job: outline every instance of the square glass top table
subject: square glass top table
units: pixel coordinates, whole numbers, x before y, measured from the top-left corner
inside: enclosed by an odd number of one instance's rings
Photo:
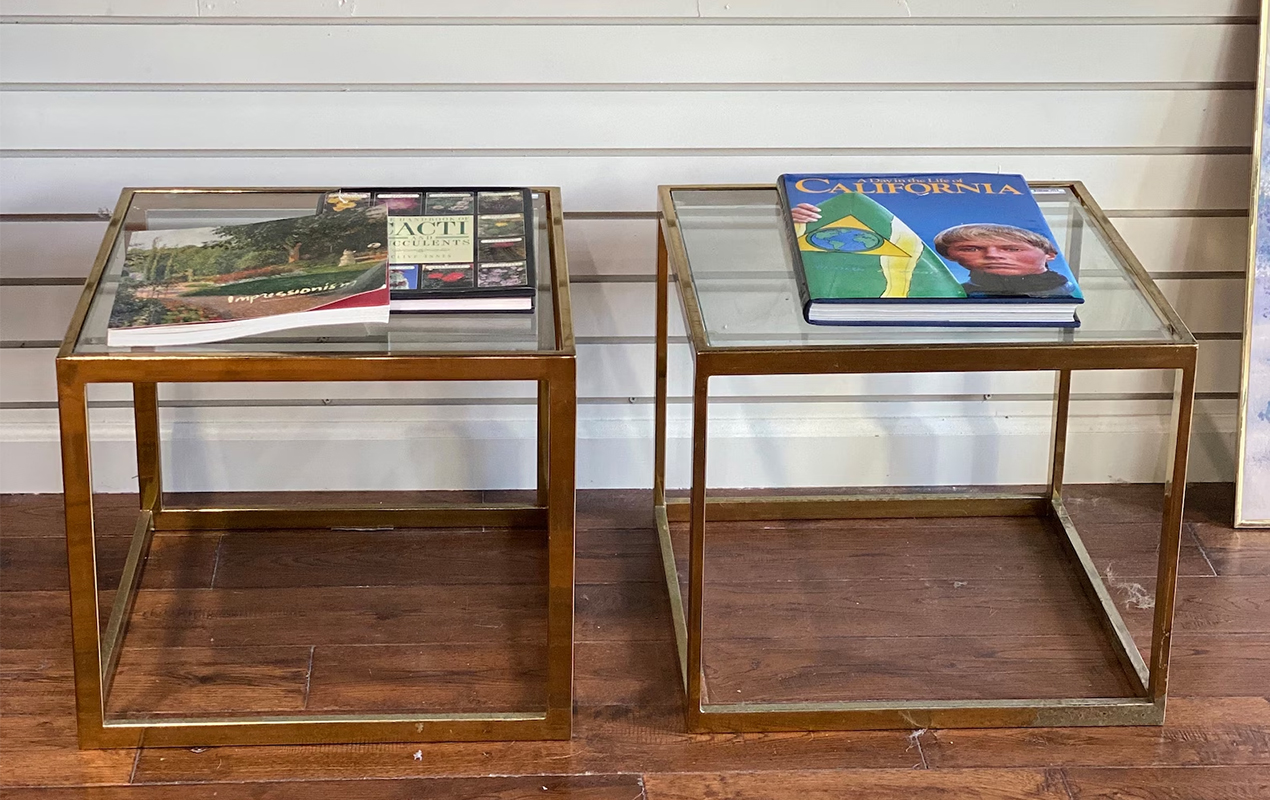
[[[1194,338],[1080,183],[1032,183],[1033,192],[1085,295],[1078,328],[826,326],[805,323],[777,191],[767,186],[661,186],[658,267],[654,501],[687,702],[687,724],[694,731],[814,730],[818,729],[1160,724],[1163,720],[1197,351]],[[1115,697],[738,702],[709,691],[702,655],[707,522],[951,517],[1039,517],[1053,533],[1097,615],[1131,693]],[[712,376],[977,372],[1049,371],[1057,375],[1047,483],[1042,490],[1011,492],[999,488],[869,492],[847,495],[731,496],[707,498],[706,465],[709,382]],[[1172,456],[1166,479],[1149,666],[1135,644],[1064,505],[1062,483],[1073,370],[1174,370]],[[668,299],[672,282],[678,289],[694,363],[691,490],[688,498],[666,496]],[[685,604],[670,524],[688,522],[686,592]]]
[[[131,231],[228,225],[315,214],[325,188],[205,189],[124,189],[56,361],[74,642],[78,730],[81,747],[189,746],[229,744],[568,738],[571,732],[576,370],[559,189],[533,189],[537,295],[533,314],[392,314],[387,324],[312,327],[189,346],[111,347],[106,342],[107,326]],[[545,706],[498,713],[383,713],[259,714],[236,716],[113,715],[108,700],[154,532],[335,528],[372,529],[387,528],[531,528],[546,531]],[[381,502],[319,507],[294,503],[267,507],[192,507],[167,504],[161,476],[158,383],[370,381],[534,381],[537,386],[537,488],[533,502],[449,504],[398,506]],[[131,383],[136,430],[140,508],[130,549],[108,619],[99,611],[87,389],[97,383]]]

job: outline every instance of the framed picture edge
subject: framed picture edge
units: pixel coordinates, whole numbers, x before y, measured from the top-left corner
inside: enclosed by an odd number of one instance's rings
[[[1270,30],[1270,0],[1261,0],[1260,7],[1255,122],[1249,214],[1249,239],[1244,317],[1242,334],[1240,388],[1238,408],[1238,433],[1235,490],[1234,528],[1270,527],[1270,518],[1248,518],[1245,514],[1247,488],[1244,483],[1251,477],[1246,474],[1250,393],[1250,379],[1253,361],[1255,311],[1258,287],[1270,292],[1270,286],[1257,287],[1258,229],[1262,198],[1263,160],[1267,155],[1265,137],[1267,93],[1267,61],[1270,56],[1267,46],[1268,34]],[[1270,204],[1270,191],[1263,201]],[[1262,355],[1270,359],[1270,352]]]

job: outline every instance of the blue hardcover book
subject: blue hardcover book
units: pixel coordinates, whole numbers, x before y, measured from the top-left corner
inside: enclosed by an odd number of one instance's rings
[[[1083,300],[1080,289],[1022,175],[982,173],[909,174],[782,174],[778,186],[784,207],[805,318],[814,324],[896,325],[1077,326],[1076,308]]]

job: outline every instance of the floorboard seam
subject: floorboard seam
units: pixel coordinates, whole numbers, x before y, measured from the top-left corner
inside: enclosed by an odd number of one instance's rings
[[[132,785],[134,784],[142,751],[142,747],[137,747],[134,754],[134,758],[127,784]]]
[[[1059,770],[1059,775],[1063,789],[1069,799],[1070,800],[1076,800],[1076,796],[1070,785],[1066,769],[1064,768]]]
[[[209,589],[214,589],[220,563],[225,537],[223,533],[218,539],[213,561],[213,567],[209,582]]]
[[[1184,530],[1188,533],[1198,549],[1212,573],[1212,577],[1220,577],[1220,575],[1208,554],[1199,536],[1195,533],[1194,524],[1190,522],[1183,522]]]
[[[208,787],[223,786],[246,786],[307,783],[377,783],[381,784],[415,782],[475,781],[510,779],[620,778],[630,776],[635,777],[643,787],[644,772],[617,770],[582,772],[537,772],[529,771],[510,773],[495,772],[442,774],[384,775],[380,776],[368,775],[332,777],[275,777],[240,779],[181,778],[169,780],[148,781],[135,784],[101,783],[95,786]],[[0,784],[1,789],[19,788],[34,789],[83,788],[77,785],[50,784],[14,787]],[[388,745],[416,746],[420,745],[457,744],[445,742],[427,742],[423,743],[381,743]],[[287,747],[312,747],[349,746],[343,743],[331,745],[283,745]],[[210,748],[155,748],[151,750],[182,749],[199,752]],[[229,745],[223,747],[278,747],[274,745]],[[716,774],[698,772],[684,773],[670,772],[661,774]],[[839,772],[839,769],[821,771]],[[759,775],[765,771],[754,771]]]

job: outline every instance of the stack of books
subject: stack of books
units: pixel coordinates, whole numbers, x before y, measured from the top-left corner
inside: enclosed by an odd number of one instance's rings
[[[387,324],[390,309],[415,312],[532,312],[536,283],[533,253],[531,192],[526,189],[353,190],[324,193],[314,215],[239,225],[129,232],[123,270],[117,286],[107,331],[107,345],[124,347],[192,345],[305,327],[348,323]]]

